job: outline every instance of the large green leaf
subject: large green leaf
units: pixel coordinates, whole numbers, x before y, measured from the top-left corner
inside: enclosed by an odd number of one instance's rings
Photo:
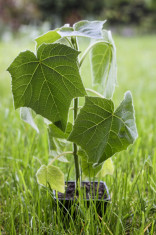
[[[58,167],[51,165],[45,166],[47,165],[42,165],[37,172],[36,175],[38,183],[45,186],[48,186],[48,182],[52,189],[53,189],[60,192],[64,193],[65,189],[64,175],[63,173]]]
[[[91,52],[91,63],[93,84],[96,85],[97,83],[97,88],[99,92],[103,94],[105,98],[111,98],[114,92],[115,87],[116,83],[117,74],[116,57],[116,50],[115,45],[112,38],[111,33],[110,31],[103,30],[103,37],[104,41],[99,41],[101,42],[96,43]]]
[[[117,152],[124,150],[131,144],[132,144],[137,137],[137,131],[135,123],[134,112],[131,93],[127,92],[125,95],[124,99],[114,112],[114,105],[112,101],[108,99],[96,97],[86,97],[85,104],[83,108],[81,109],[74,126],[72,131],[68,139],[73,142],[81,146],[86,152],[88,156],[88,162],[91,162],[97,165],[103,162]]]
[[[74,24],[73,27],[62,27],[58,32],[61,36],[62,37],[67,37],[76,36],[87,37],[95,39],[103,39],[102,32],[103,26],[106,21],[89,21],[85,20],[83,21],[79,21],[79,22]]]
[[[15,108],[24,107],[30,107],[37,113],[48,119],[64,131],[66,127],[68,113],[70,104],[72,99],[80,96],[84,96],[86,93],[81,80],[77,63],[77,59],[79,52],[67,46],[60,44],[42,44],[39,48],[37,52],[37,57],[30,51],[26,51],[19,54],[9,67],[8,70],[12,76],[12,89],[14,100]]]
[[[58,29],[55,30],[51,31],[50,31],[46,33],[35,39],[37,45],[37,49],[41,44],[46,43],[53,43],[62,37],[57,33]]]

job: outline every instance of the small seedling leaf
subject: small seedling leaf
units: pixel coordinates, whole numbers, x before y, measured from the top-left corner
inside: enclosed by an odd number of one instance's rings
[[[70,135],[68,139],[73,142],[81,146],[83,150],[85,150],[88,156],[88,162],[94,163],[94,166],[100,164],[106,160],[117,152],[127,149],[128,146],[134,142],[137,137],[137,131],[135,123],[134,112],[131,93],[127,92],[125,95],[124,99],[114,112],[114,105],[112,101],[108,99],[96,97],[85,97],[85,106],[81,109],[79,114],[74,125],[73,130]]]
[[[57,191],[64,193],[65,189],[64,176],[63,172],[57,167],[52,165],[45,166],[47,165],[42,165],[37,172],[36,175],[38,183],[44,186],[48,186],[48,184],[49,184],[51,188]]]
[[[8,69],[12,77],[12,89],[14,100],[14,104],[16,109],[20,107],[29,107],[33,109],[36,113],[41,115],[46,118],[52,122],[62,130],[65,131],[66,127],[68,113],[70,104],[72,99],[76,97],[83,96],[86,94],[79,72],[77,63],[77,59],[79,52],[65,45],[61,44],[42,44],[38,49],[37,54],[37,58],[31,51],[27,51],[20,53],[12,63]]]

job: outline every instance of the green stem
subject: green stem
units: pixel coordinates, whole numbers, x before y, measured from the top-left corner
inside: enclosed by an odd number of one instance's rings
[[[73,146],[73,150],[74,160],[75,165],[76,179],[76,187],[77,189],[79,178],[80,180],[80,176],[79,161],[77,151],[77,146],[74,142]],[[76,118],[77,117],[78,107],[78,98],[75,98],[74,101],[74,123]]]
[[[70,107],[69,111],[70,110],[71,111],[72,110],[73,112],[74,108],[75,107]],[[81,109],[82,107],[83,106],[78,106],[78,109]]]
[[[74,37],[71,37],[71,42],[73,46],[74,49],[78,50],[78,47],[76,37],[72,36]]]
[[[109,44],[111,44],[109,42],[105,41],[97,41],[93,43],[92,43],[85,51],[80,60],[79,64],[80,68],[82,64],[87,55],[94,46],[100,43]]]
[[[71,47],[72,47],[72,44],[70,40],[66,37],[64,39],[68,42]]]
[[[76,194],[78,191],[78,183],[80,179],[80,175],[79,162],[77,151],[77,144],[73,143],[73,153],[75,166],[76,180]],[[75,98],[74,101],[74,123],[75,121],[77,116],[78,108],[78,98]],[[78,50],[78,46],[77,44],[76,37],[71,37],[71,41],[74,49]]]
[[[88,88],[84,89],[88,92],[92,93],[102,98],[104,98],[104,96],[103,96],[99,93],[91,89]]]
[[[68,152],[64,152],[58,155],[53,159],[52,159],[48,165],[50,165],[56,160],[62,156],[68,154],[73,154],[73,152],[71,151],[66,151]]]

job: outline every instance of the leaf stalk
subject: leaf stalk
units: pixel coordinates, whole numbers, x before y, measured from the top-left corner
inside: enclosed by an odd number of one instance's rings
[[[68,154],[73,154],[73,152],[71,151],[66,151],[68,152],[64,152],[58,155],[53,159],[52,159],[48,165],[52,165],[53,162],[62,156]]]
[[[89,88],[84,89],[88,92],[92,93],[102,98],[104,98],[104,96],[103,96],[99,93],[94,90],[93,90]]]
[[[94,46],[100,43],[109,44],[111,44],[109,42],[105,41],[97,41],[93,43],[85,50],[85,51],[82,56],[79,62],[79,64],[80,68],[82,64],[87,55]]]

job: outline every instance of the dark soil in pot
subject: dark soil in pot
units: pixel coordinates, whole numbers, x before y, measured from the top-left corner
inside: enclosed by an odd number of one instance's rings
[[[96,210],[99,215],[102,216],[103,212],[104,214],[106,209],[107,204],[110,200],[110,197],[107,186],[106,186],[105,182],[99,181],[101,182],[87,182],[83,181],[81,185],[81,190],[79,190],[81,195],[78,196],[78,194],[75,189],[75,182],[73,181],[68,181],[70,182],[66,182],[66,188],[65,193],[62,193],[58,192],[58,199],[60,206],[64,211],[64,213],[70,213],[72,205],[76,205],[75,208],[77,207],[77,209],[79,205],[82,201],[83,199],[83,203],[87,205],[87,207],[91,206],[94,202],[95,207],[96,205]]]

